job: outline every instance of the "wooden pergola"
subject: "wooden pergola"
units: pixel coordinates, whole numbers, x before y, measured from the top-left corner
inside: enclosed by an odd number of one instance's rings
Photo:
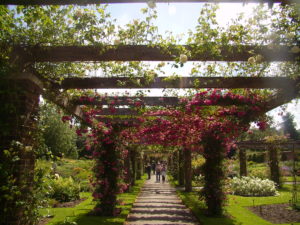
[[[77,98],[66,97],[63,90],[76,89],[140,89],[171,88],[178,89],[182,88],[189,89],[195,88],[254,89],[269,89],[276,90],[265,106],[263,113],[289,102],[294,99],[299,97],[299,90],[300,79],[298,75],[296,79],[284,77],[251,77],[251,73],[244,77],[180,77],[169,82],[162,77],[158,77],[149,82],[142,78],[136,77],[140,82],[133,82],[132,78],[122,77],[75,77],[66,78],[59,84],[46,80],[32,69],[13,75],[8,79],[17,83],[29,93],[24,102],[33,98],[30,102],[32,108],[26,108],[25,112],[34,113],[38,111],[38,100],[40,93],[45,98],[55,103],[80,120],[84,122],[85,118],[82,108],[83,105],[109,105],[109,101],[114,99],[114,96],[109,96],[105,99],[81,100]],[[17,63],[23,70],[23,66],[41,62],[49,62],[53,63],[70,62],[128,61],[173,61],[179,54],[176,46],[170,48],[168,53],[158,46],[134,45],[110,45],[106,46],[12,46],[11,61]],[[189,61],[246,61],[255,54],[261,55],[265,62],[286,61],[299,62],[300,53],[291,53],[291,46],[279,46],[270,50],[267,46],[220,46],[220,55],[215,55],[207,50],[200,52],[194,51],[198,44],[187,46],[182,46],[190,52]],[[99,115],[99,120],[124,124],[132,121],[137,122],[135,118],[137,111],[128,108],[132,103],[137,101],[146,106],[168,106],[175,107],[181,104],[178,97],[124,97],[119,97],[115,105],[120,107],[114,112],[104,108]],[[79,5],[96,4],[129,3],[146,3],[146,0],[1,0],[0,5],[62,5],[75,4]],[[157,3],[181,2],[190,3],[210,2],[214,3],[229,2],[244,2],[244,0],[218,0],[214,1],[204,0],[156,0]],[[295,2],[291,0],[248,0],[245,2],[262,2],[270,4],[276,3],[287,4]],[[30,155],[24,160],[24,174],[28,170],[32,170],[32,159],[28,164],[27,159],[34,156]],[[217,104],[223,106],[230,105],[235,103],[223,101]],[[132,116],[132,118],[123,119],[117,116]],[[0,142],[0,147],[6,146],[7,142]],[[34,122],[34,118],[30,118],[26,121]],[[21,124],[20,127],[24,128],[26,124]],[[24,135],[26,130],[19,133]],[[7,136],[13,140],[13,136]],[[29,88],[34,87],[34,91]],[[26,86],[23,84],[31,84]]]

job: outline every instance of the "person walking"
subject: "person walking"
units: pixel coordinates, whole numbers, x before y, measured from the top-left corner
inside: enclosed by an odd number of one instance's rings
[[[160,182],[161,168],[162,170],[161,164],[158,162],[155,169],[156,173],[156,182]]]
[[[166,166],[164,163],[161,170],[162,182],[163,183],[164,183],[166,178]]]
[[[151,167],[152,165],[153,175],[155,175],[156,164],[155,164],[153,160]]]
[[[150,163],[148,163],[146,169],[146,171],[148,175],[148,180],[151,179],[151,172],[152,168]]]

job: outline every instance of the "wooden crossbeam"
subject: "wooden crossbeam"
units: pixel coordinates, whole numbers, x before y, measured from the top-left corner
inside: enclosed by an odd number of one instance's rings
[[[128,108],[117,108],[111,109],[107,108],[103,108],[98,114],[99,115],[123,115],[121,116],[126,115],[138,115],[138,112],[135,110]]]
[[[68,113],[69,113],[78,119],[84,124],[86,124],[84,114],[80,106],[73,104],[67,97],[63,96],[59,93],[52,90],[51,91],[47,90],[43,92],[43,97],[48,100],[54,103],[63,109]]]
[[[265,111],[263,112],[267,112],[282,105],[286,104],[293,100],[293,99],[298,98],[300,97],[300,92],[299,87],[296,87],[292,89],[280,90],[276,95],[269,99],[269,100],[265,106]]]
[[[58,87],[62,89],[109,89],[132,88],[225,88],[229,89],[240,88],[255,88],[253,89],[277,88],[290,89],[296,86],[300,79],[294,80],[290,78],[282,77],[230,77],[226,78],[222,77],[181,77],[176,79],[168,80],[162,77],[155,78],[153,82],[149,83],[145,79],[141,78],[135,78],[135,80],[123,77],[115,78],[117,77],[105,78],[98,77],[80,78],[65,78]]]
[[[99,100],[95,100],[91,101],[87,100],[72,100],[72,103],[76,105],[110,105],[113,101],[113,105],[134,105],[137,103],[141,103],[142,105],[155,106],[177,106],[179,103],[179,99],[176,97],[125,97],[121,96],[117,98],[111,96],[109,97],[105,97],[105,99]]]
[[[76,4],[80,5],[95,4],[102,4],[123,3],[145,3],[149,0],[1,0],[0,5],[67,5]],[[242,3],[246,1],[244,0],[155,0],[155,2],[160,3],[201,3],[205,2],[214,3]],[[248,0],[245,2],[250,3],[259,3],[264,2],[269,4],[270,0]],[[276,3],[282,3],[286,4],[294,1],[290,0],[271,0],[271,2]]]
[[[248,149],[261,149],[263,150],[268,149],[269,145],[271,145],[264,141],[240,141],[242,142],[238,142],[237,144],[239,148]],[[300,147],[300,141],[291,140],[287,140],[287,142],[283,143],[278,143],[277,145],[284,149],[292,149],[294,148],[299,149]]]
[[[15,46],[12,53],[12,57],[16,55],[21,56],[26,62],[69,62],[104,61],[172,61],[182,53],[177,51],[179,50],[169,48],[167,52],[162,50],[159,46],[135,45],[120,45],[116,46],[29,46],[25,47]],[[300,53],[295,54],[290,51],[291,47],[283,46],[272,47],[271,49],[267,46],[228,46],[220,47],[221,53],[217,55],[212,54],[208,47],[206,51],[197,53],[197,46],[183,46],[190,51],[192,55],[187,59],[190,61],[247,61],[249,57],[253,56],[252,52],[262,55],[265,61],[295,61],[299,59]]]
[[[114,117],[114,118],[98,116],[98,117],[95,118],[99,121],[99,122],[115,124],[122,124],[130,126],[136,125],[140,123],[140,121],[136,118],[126,118]]]

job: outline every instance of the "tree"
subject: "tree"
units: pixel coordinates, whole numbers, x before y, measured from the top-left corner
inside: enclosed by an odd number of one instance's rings
[[[77,158],[78,154],[76,144],[76,133],[74,129],[70,127],[69,123],[65,123],[61,120],[62,116],[56,106],[52,104],[48,103],[44,103],[40,108],[40,114],[39,127],[40,133],[39,138],[40,146],[39,152],[38,152],[40,156],[45,156],[45,154],[49,155],[49,151],[53,156],[65,156]]]
[[[299,140],[299,136],[300,136],[298,132],[295,127],[294,118],[294,116],[290,113],[288,112],[287,114],[282,116],[283,122],[283,130],[284,134],[289,136],[290,138],[295,140]]]

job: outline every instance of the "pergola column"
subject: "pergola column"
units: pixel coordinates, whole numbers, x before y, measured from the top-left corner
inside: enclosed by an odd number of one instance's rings
[[[131,175],[132,179],[131,180],[131,184],[132,186],[135,185],[135,182],[137,178],[137,156],[136,147],[134,146],[130,149],[130,153],[131,169]]]
[[[191,150],[186,148],[184,150],[183,148],[184,158],[184,168],[185,186],[185,191],[187,192],[191,192],[192,190],[192,175],[191,158]]]
[[[131,153],[129,149],[127,149],[127,154],[125,155],[124,162],[124,170],[125,174],[124,179],[125,183],[129,185],[129,187],[127,191],[131,190],[130,189],[130,188],[132,181],[133,177],[132,179],[131,161],[131,155],[130,155]]]
[[[277,148],[273,145],[269,145],[269,160],[270,176],[271,180],[275,182],[279,187],[280,185],[280,171],[279,166],[278,153]]]
[[[212,137],[207,137],[203,142],[204,152],[204,156],[206,160],[203,166],[204,176],[204,185],[203,192],[208,209],[207,214],[210,216],[217,216],[222,215],[222,205],[225,198],[225,194],[223,192],[223,182],[224,176],[223,165],[223,161],[225,156],[224,151],[221,140],[218,140]]]
[[[96,165],[97,163],[95,174],[98,184],[94,193],[94,198],[100,199],[95,208],[96,215],[106,216],[110,216],[114,215],[116,207],[117,201],[117,194],[119,190],[118,183],[119,170],[118,165],[118,151],[116,148],[116,142],[110,143],[102,143],[99,147],[100,157],[96,161]]]
[[[178,152],[178,177],[179,185],[182,186],[183,186],[185,182],[183,181],[185,181],[184,176],[184,155],[183,150],[181,147]]]
[[[36,124],[39,105],[39,98],[41,91],[41,86],[33,80],[24,78],[22,79],[2,79],[0,83],[0,98],[1,102],[0,113],[0,163],[1,167],[0,182],[0,186],[7,188],[0,191],[0,203],[1,207],[0,214],[0,224],[21,225],[25,225],[30,224],[33,216],[31,214],[34,202],[33,196],[35,155],[34,150],[35,146],[34,135],[37,123]]]
[[[243,148],[239,148],[239,155],[240,171],[240,176],[247,176],[247,159],[246,150]]]

